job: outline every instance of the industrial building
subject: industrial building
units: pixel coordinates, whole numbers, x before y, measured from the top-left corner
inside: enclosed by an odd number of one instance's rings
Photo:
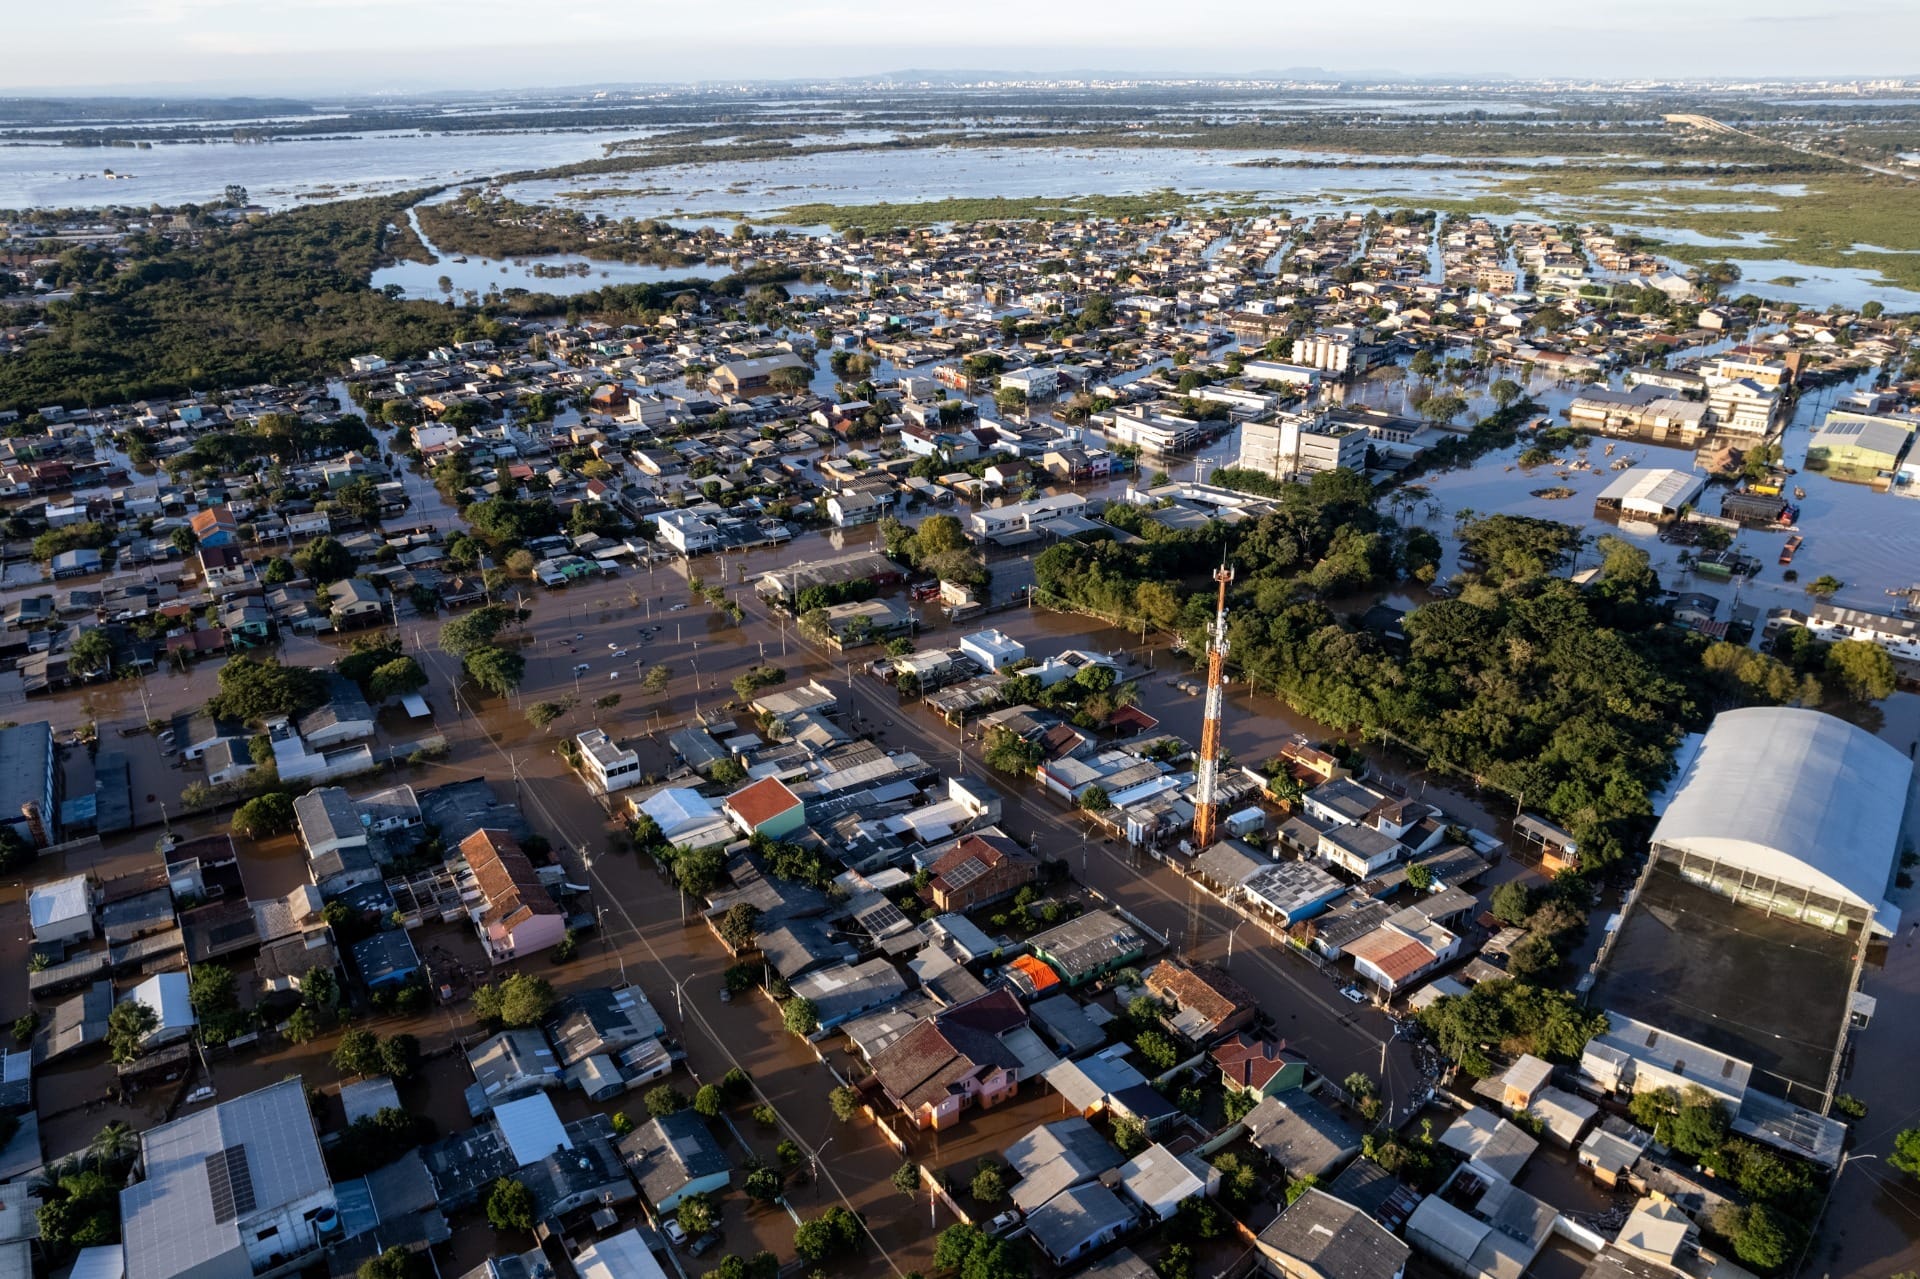
[[[1898,929],[1898,910],[1885,900],[1895,872],[1915,776],[1911,759],[1869,733],[1834,716],[1796,708],[1748,708],[1719,714],[1680,773],[1674,793],[1651,838],[1655,857],[1674,866],[1684,878],[1753,907],[1840,932],[1864,922],[1885,935]]]

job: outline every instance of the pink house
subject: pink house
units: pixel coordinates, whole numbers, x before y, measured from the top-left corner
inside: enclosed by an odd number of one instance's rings
[[[1000,1037],[1027,1022],[1026,1013],[1011,991],[1001,989],[926,1019],[871,1059],[875,1077],[888,1097],[917,1128],[941,1130],[954,1125],[971,1106],[991,1107],[1016,1095],[1019,1083],[1019,1060]]]
[[[530,861],[509,831],[481,828],[459,845],[484,899],[472,914],[480,937],[492,963],[501,963],[558,945],[566,933],[565,916],[537,876]]]

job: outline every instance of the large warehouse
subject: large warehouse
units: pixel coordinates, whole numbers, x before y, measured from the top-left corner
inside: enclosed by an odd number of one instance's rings
[[[1905,754],[1861,729],[1830,715],[1801,709],[1750,708],[1718,715],[1683,772],[1653,835],[1653,852],[1691,881],[1757,908],[1840,932],[1861,921],[1889,936],[1898,926],[1898,910],[1884,899],[1895,874],[1914,778],[1913,764]]]

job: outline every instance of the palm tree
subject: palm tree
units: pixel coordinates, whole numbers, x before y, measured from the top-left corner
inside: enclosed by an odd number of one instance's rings
[[[97,1132],[87,1147],[86,1156],[88,1162],[96,1169],[130,1164],[138,1148],[138,1137],[129,1124],[121,1121],[108,1122]]]

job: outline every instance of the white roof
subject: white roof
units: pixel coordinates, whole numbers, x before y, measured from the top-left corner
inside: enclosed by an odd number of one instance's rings
[[[151,1009],[157,1017],[157,1024],[152,1034],[157,1035],[170,1030],[190,1028],[196,1024],[190,1001],[190,983],[187,973],[175,971],[158,974],[141,983],[126,995],[124,1000],[138,1001]]]
[[[1677,782],[1677,789],[1654,833],[1652,841],[1845,900],[1873,912],[1880,906],[1892,876],[1914,764],[1898,750],[1857,727],[1820,712],[1789,708],[1748,708],[1719,714]]]
[[[125,1273],[125,1253],[121,1245],[91,1247],[80,1250],[70,1273],[70,1279],[122,1279]]]
[[[584,1249],[574,1257],[574,1268],[581,1279],[666,1279],[665,1272],[637,1231],[630,1229],[620,1234],[599,1240]]]
[[[1602,491],[1598,500],[1618,500],[1623,509],[1655,512],[1675,509],[1696,499],[1704,486],[1704,478],[1691,473],[1672,469],[1635,467],[1623,472]]]
[[[493,1116],[519,1167],[538,1162],[561,1148],[572,1149],[572,1144],[550,1098],[544,1093],[536,1093],[528,1097],[494,1106]]]
[[[676,835],[720,820],[718,812],[708,799],[695,790],[682,788],[670,788],[658,792],[638,805],[660,828],[663,835],[670,840]]]
[[[40,885],[29,891],[28,899],[31,928],[40,929],[58,922],[88,916],[90,912],[87,878],[83,875],[75,875],[67,878]]]

